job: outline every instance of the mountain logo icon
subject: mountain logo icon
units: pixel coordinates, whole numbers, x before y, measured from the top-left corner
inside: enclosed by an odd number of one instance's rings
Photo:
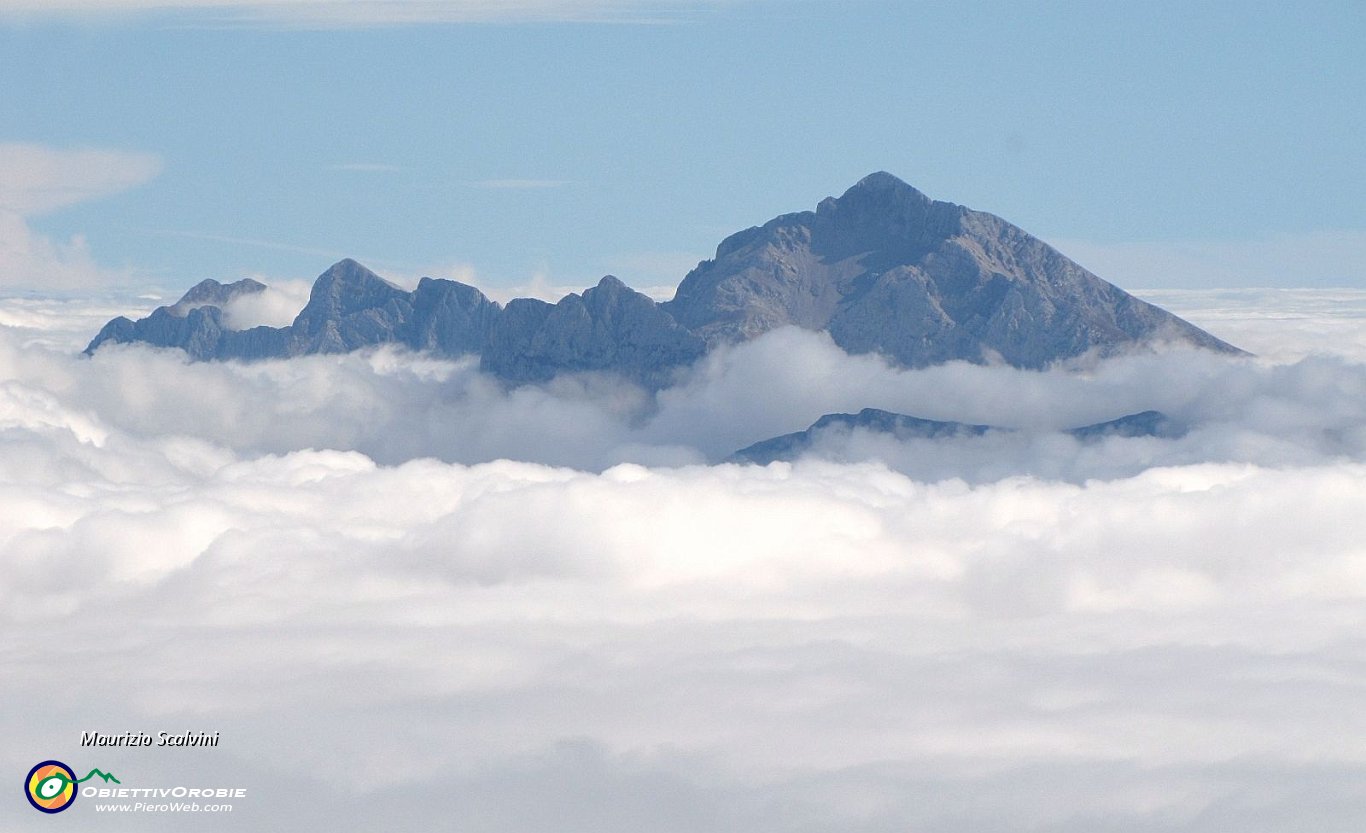
[[[117,778],[98,769],[92,769],[86,776],[77,779],[73,769],[61,761],[49,760],[35,765],[25,778],[25,794],[30,805],[41,812],[53,814],[66,810],[73,804],[77,795],[77,785],[97,776],[106,782],[121,783]]]

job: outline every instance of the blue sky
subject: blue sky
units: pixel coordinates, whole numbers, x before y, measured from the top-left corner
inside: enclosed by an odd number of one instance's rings
[[[218,4],[203,0],[0,0],[0,285],[38,290],[104,282],[179,289],[204,277],[309,278],[343,255],[404,280],[422,274],[464,277],[485,286],[588,285],[609,271],[638,286],[673,284],[727,234],[839,193],[870,170],[890,170],[932,196],[991,211],[1054,243],[1099,274],[1125,286],[1366,285],[1366,5],[1354,2],[1289,5],[1164,3],[676,2],[569,0]]]

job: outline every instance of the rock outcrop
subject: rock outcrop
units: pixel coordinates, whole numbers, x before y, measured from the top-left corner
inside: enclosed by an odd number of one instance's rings
[[[858,431],[903,441],[918,439],[936,440],[979,437],[989,432],[1017,433],[1016,429],[948,421],[930,420],[867,407],[856,414],[838,413],[824,415],[805,430],[770,438],[753,444],[732,454],[726,461],[764,465],[779,461],[790,462],[813,451],[836,448]],[[1110,437],[1136,438],[1141,437],[1173,438],[1181,436],[1185,429],[1177,422],[1161,412],[1149,410],[1100,423],[1060,431],[1083,443],[1098,442]]]

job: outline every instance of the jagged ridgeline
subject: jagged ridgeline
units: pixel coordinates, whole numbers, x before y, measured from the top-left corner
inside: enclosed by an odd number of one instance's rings
[[[875,173],[811,211],[782,216],[724,239],[712,260],[702,262],[683,279],[673,300],[659,304],[609,275],[592,288],[553,304],[530,298],[495,304],[476,288],[455,281],[423,278],[413,292],[400,289],[349,258],[330,267],[314,284],[309,302],[288,328],[227,329],[222,308],[239,294],[263,291],[263,285],[250,279],[227,285],[205,280],[174,305],[159,308],[144,320],[114,319],[90,343],[87,354],[110,342],[141,342],[184,349],[194,360],[253,360],[345,351],[391,343],[449,356],[478,355],[483,370],[513,382],[539,381],[563,372],[606,371],[658,388],[717,345],[744,341],[785,325],[825,331],[848,353],[880,353],[899,366],[920,367],[952,360],[999,362],[1033,370],[1088,353],[1103,356],[1161,343],[1178,343],[1231,354],[1241,351],[1156,306],[1143,302],[1089,272],[1040,240],[993,215],[929,198],[889,173]]]
[[[866,407],[857,414],[836,413],[823,415],[807,429],[767,439],[751,445],[732,454],[728,461],[764,465],[777,461],[791,462],[816,451],[818,457],[823,443],[837,447],[857,430],[869,435],[879,435],[900,441],[920,439],[927,440],[962,439],[981,437],[992,432],[1007,434],[1022,433],[1017,429],[978,424],[933,420]],[[1058,432],[1084,443],[1100,441],[1109,438],[1177,438],[1185,433],[1187,427],[1158,411],[1148,410],[1107,421],[1063,430]]]

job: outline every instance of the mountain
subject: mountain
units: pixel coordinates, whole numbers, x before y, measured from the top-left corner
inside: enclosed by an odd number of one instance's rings
[[[673,300],[664,305],[674,318],[713,345],[746,340],[785,324],[829,332],[836,343],[850,353],[879,352],[910,368],[957,360],[980,362],[1000,360],[1017,367],[1038,368],[1093,351],[1104,357],[1141,344],[1166,341],[1190,344],[1222,352],[1241,352],[1198,328],[1101,280],[1041,241],[993,215],[932,199],[888,173],[878,172],[863,179],[838,198],[826,198],[815,211],[785,215],[725,239],[714,257],[685,276]]]
[[[177,303],[169,308],[170,313],[177,316],[184,317],[192,310],[200,307],[213,306],[221,308],[237,298],[256,294],[266,290],[268,286],[258,281],[249,278],[225,285],[211,279],[204,280],[187,291]]]
[[[258,327],[242,331],[226,330],[221,307],[197,305],[204,296],[198,286],[176,303],[135,322],[120,316],[107,324],[85,350],[88,355],[107,343],[141,342],[184,349],[195,360],[233,359],[250,360],[345,352],[383,343],[454,356],[478,354],[482,369],[513,382],[544,381],[563,371],[611,371],[651,387],[667,385],[672,370],[692,363],[704,353],[704,341],[679,325],[652,300],[609,275],[581,294],[570,294],[554,304],[534,299],[514,299],[504,308],[473,287],[454,281],[423,278],[411,293],[395,286],[349,258],[334,265],[315,280],[308,303],[288,328]]]
[[[792,461],[811,450],[817,442],[837,437],[846,438],[856,429],[888,435],[898,440],[917,439],[943,439],[979,436],[995,429],[991,426],[931,420],[870,408],[866,408],[857,414],[834,413],[824,415],[805,430],[778,436],[755,443],[732,454],[726,462],[752,463],[762,465],[777,461]]]
[[[210,279],[201,282],[192,288],[175,304],[158,308],[145,318],[136,321],[120,316],[107,323],[86,349],[87,355],[106,342],[143,342],[159,346],[183,348],[194,360],[205,360],[282,355],[288,338],[284,331],[266,326],[245,330],[232,330],[226,325],[223,309],[236,298],[265,291],[266,285],[249,278],[225,285]]]
[[[1071,429],[1065,432],[1076,438],[1085,442],[1112,437],[1155,437],[1168,439],[1184,436],[1186,428],[1160,411],[1148,410],[1104,422]]]
[[[790,462],[817,448],[836,448],[857,430],[876,435],[885,435],[901,441],[913,439],[942,439],[980,437],[990,431],[1013,432],[1017,429],[955,422],[930,420],[866,407],[857,414],[838,413],[823,415],[807,429],[757,442],[732,454],[726,462],[765,464],[777,461]],[[1091,425],[1061,431],[1083,442],[1095,442],[1108,437],[1178,437],[1185,432],[1181,426],[1161,412],[1150,410]]]
[[[252,360],[348,351],[388,343],[450,356],[478,354],[482,369],[514,383],[545,380],[561,372],[606,370],[656,388],[716,346],[740,342],[785,325],[825,331],[849,353],[878,352],[900,366],[917,367],[953,360],[1039,368],[1084,355],[1108,356],[1133,348],[1172,342],[1231,354],[1242,351],[1100,279],[1041,241],[993,215],[930,199],[889,173],[874,173],[811,212],[788,214],[724,239],[712,260],[702,262],[683,279],[673,300],[659,304],[608,275],[594,287],[554,303],[519,298],[502,307],[462,282],[424,278],[413,291],[402,290],[349,258],[332,266],[316,280],[308,304],[288,328],[227,329],[222,311],[237,296],[265,289],[254,281],[200,283],[175,304],[136,322],[120,317],[108,323],[87,347],[87,354],[110,342],[139,342],[184,349],[192,358]]]

